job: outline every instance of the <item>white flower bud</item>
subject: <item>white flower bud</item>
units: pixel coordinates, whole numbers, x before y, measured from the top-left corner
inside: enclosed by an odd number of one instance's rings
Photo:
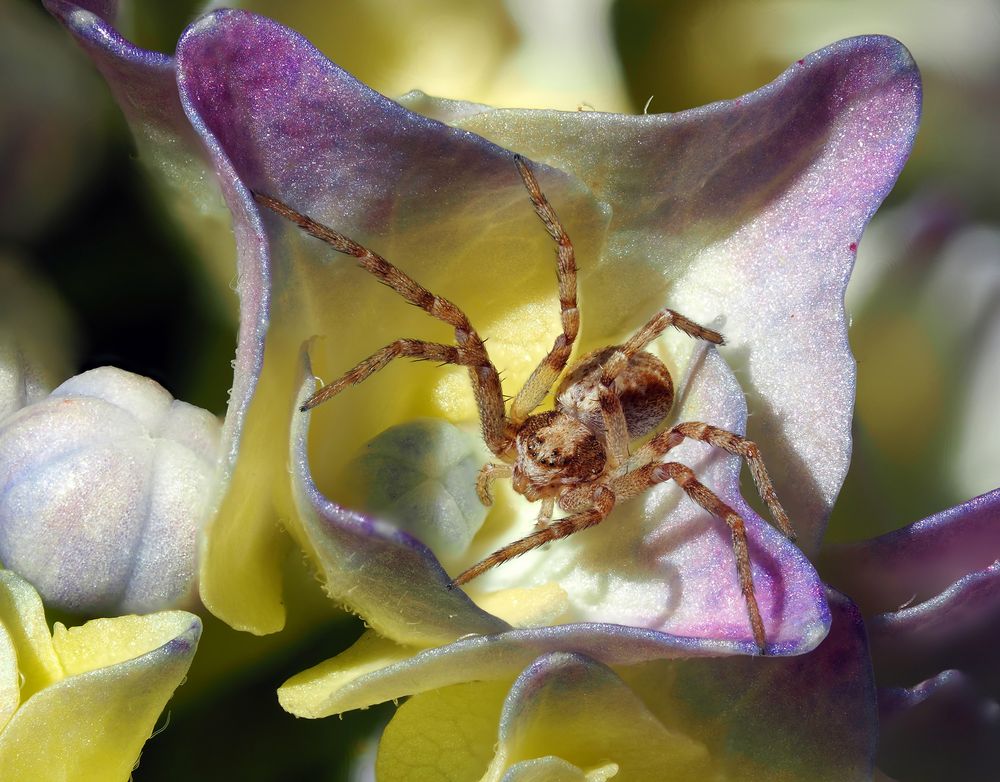
[[[141,613],[189,604],[195,593],[197,535],[210,501],[215,473],[220,428],[218,420],[206,411],[176,400],[153,380],[107,366],[78,375],[56,388],[48,398],[24,408],[0,423],[0,561],[29,580],[51,606],[86,614]]]

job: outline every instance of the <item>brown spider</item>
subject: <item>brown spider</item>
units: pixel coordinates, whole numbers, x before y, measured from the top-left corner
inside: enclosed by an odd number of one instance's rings
[[[537,214],[557,244],[557,269],[563,332],[514,398],[507,414],[499,375],[470,320],[455,304],[428,291],[390,262],[352,240],[270,197],[255,192],[256,200],[340,252],[358,258],[360,265],[406,300],[455,328],[456,346],[409,339],[397,339],[315,393],[302,407],[303,412],[362,382],[400,356],[468,367],[485,443],[501,463],[487,463],[479,473],[476,490],[484,505],[493,504],[489,485],[497,478],[510,478],[514,489],[530,501],[542,501],[535,532],[502,548],[454,578],[453,586],[464,584],[492,568],[540,546],[598,524],[608,516],[617,502],[627,500],[659,483],[674,479],[692,500],[730,525],[738,575],[756,645],[764,653],[765,633],[754,591],[744,520],[682,464],[658,460],[687,438],[703,441],[745,459],[759,491],[781,530],[794,540],[789,518],[779,503],[756,444],[741,436],[705,423],[684,422],[656,435],[630,455],[629,442],[653,431],[669,416],[675,391],[666,365],[644,349],[669,326],[714,344],[723,344],[723,336],[669,309],[661,309],[625,343],[593,351],[576,362],[557,388],[555,410],[534,413],[566,368],[579,328],[575,255],[572,243],[523,158],[515,156],[515,163]],[[555,504],[570,515],[552,521]]]

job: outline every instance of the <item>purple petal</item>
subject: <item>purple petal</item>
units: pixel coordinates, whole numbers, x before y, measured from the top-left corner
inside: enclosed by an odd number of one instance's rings
[[[424,645],[449,642],[467,633],[496,633],[508,629],[506,623],[478,608],[462,590],[450,588],[450,579],[429,549],[423,543],[391,524],[350,510],[331,502],[319,493],[309,474],[307,444],[309,415],[298,415],[293,420],[292,435],[293,491],[308,546],[316,548],[314,562],[323,575],[325,588],[329,595],[363,616],[367,624],[381,634],[405,643]],[[306,359],[304,381],[295,408],[300,405],[313,393],[314,387]]]
[[[880,746],[878,756],[878,767],[906,782],[936,782],[943,779],[959,779],[963,782],[988,782],[995,779],[1000,762],[1000,707],[995,698],[985,697],[975,682],[959,671],[947,670],[911,689],[887,689],[879,691]]]
[[[118,3],[113,0],[92,0],[88,2],[69,2],[65,0],[44,0],[45,8],[64,24],[95,63],[107,81],[119,104],[131,124],[175,134],[187,142],[193,151],[199,147],[190,126],[186,121],[178,99],[172,57],[140,48],[123,38],[111,24]]]
[[[986,568],[1000,557],[1000,488],[989,493],[872,540],[827,546],[820,557],[821,569],[827,581],[855,599],[865,614],[886,612],[911,603],[927,600],[967,574]]]
[[[847,341],[843,297],[862,229],[894,182],[910,151],[920,112],[920,77],[907,51],[893,39],[873,35],[840,42],[800,60],[773,83],[742,98],[672,115],[628,116],[586,112],[487,111],[470,116],[459,124],[520,152],[578,175],[611,214],[615,239],[607,246],[593,283],[606,292],[589,321],[609,333],[625,312],[639,313],[667,303],[699,321],[725,316],[726,358],[737,370],[752,406],[750,434],[772,459],[778,492],[786,500],[807,551],[816,546],[849,464],[855,368]],[[649,302],[624,301],[614,294],[622,273],[645,278]]]
[[[516,259],[525,255],[518,235],[539,236],[508,153],[479,138],[415,115],[368,89],[321,56],[301,37],[257,16],[222,11],[199,22],[183,37],[177,54],[182,98],[222,169],[236,173],[252,187],[272,193],[359,238],[387,235],[410,253],[406,268],[434,291],[434,281],[469,277],[463,261],[470,239],[511,262],[475,267],[479,297],[502,286],[516,302],[519,290],[551,270]],[[353,317],[371,317],[369,308],[359,310],[357,288],[372,284],[360,275],[339,276],[340,260],[323,251],[321,264],[303,262],[286,245],[288,227],[272,219],[281,253],[272,273],[278,290],[294,290],[299,299],[292,305],[282,293],[272,317],[272,341],[292,334],[303,340],[316,331],[330,335],[316,361],[333,373],[402,333],[396,320],[359,327]],[[661,579],[674,580],[674,564],[697,562],[682,590],[663,585],[670,595],[664,610],[675,622],[655,625],[673,634],[748,639],[746,612],[736,584],[727,535],[721,526],[688,509],[696,524],[675,525],[652,540],[646,557],[660,561]],[[733,464],[727,463],[721,493],[748,515],[755,543],[752,549],[766,619],[779,626],[772,638],[778,650],[802,650],[817,642],[826,624],[819,585],[803,557],[750,513],[736,497]],[[325,481],[349,455],[359,429],[358,409],[339,401],[326,406],[313,422],[311,460],[296,460]],[[548,195],[584,225],[603,226],[603,219],[567,177],[544,171]],[[365,408],[379,411],[374,433],[393,423],[402,398],[388,396],[372,382],[365,385]],[[515,216],[492,221],[488,246],[485,227],[470,237],[466,225],[477,225],[476,211],[505,214],[507,202]],[[579,619],[636,623],[640,619],[600,609]],[[423,568],[427,582],[408,584],[406,590],[431,594],[431,584],[441,584],[434,568]],[[740,400],[736,385],[720,398],[720,409],[733,418],[731,400]],[[271,368],[279,373],[284,360],[275,355]],[[327,505],[328,519],[339,518],[332,505]],[[741,412],[729,427],[742,427]],[[432,244],[426,242],[429,226],[433,226]],[[675,490],[666,507],[680,499]],[[306,241],[310,255],[320,249]],[[425,241],[405,241],[413,234]]]
[[[987,568],[967,575],[930,600],[911,607],[873,617],[869,622],[873,661],[879,674],[880,686],[904,685],[927,678],[944,669],[958,669],[976,675],[980,683],[1000,693],[1000,678],[996,670],[996,661],[989,651],[1000,648],[1000,560]]]
[[[661,698],[654,690],[637,687],[627,670],[622,675],[640,693],[648,692],[647,703],[668,728],[699,719],[717,727],[709,751],[726,759],[732,778],[824,780],[839,782],[870,780],[877,733],[875,695],[863,621],[853,603],[831,590],[828,596],[832,617],[831,633],[811,654],[779,659],[688,660],[669,663],[676,668],[673,697]],[[748,770],[756,768],[761,776],[755,778]]]

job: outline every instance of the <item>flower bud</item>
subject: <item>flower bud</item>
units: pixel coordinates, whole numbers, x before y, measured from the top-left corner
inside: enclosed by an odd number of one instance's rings
[[[32,582],[49,605],[85,614],[144,612],[189,604],[195,588],[197,536],[211,494],[219,436],[219,422],[210,413],[174,399],[153,380],[105,366],[76,376],[55,389],[48,398],[26,407],[2,422],[0,435],[0,560]]]

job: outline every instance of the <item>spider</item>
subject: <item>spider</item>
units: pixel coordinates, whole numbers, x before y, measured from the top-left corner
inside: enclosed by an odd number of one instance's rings
[[[397,358],[406,357],[467,367],[486,445],[499,461],[486,464],[477,475],[476,490],[483,505],[492,505],[491,483],[509,477],[516,492],[541,504],[535,531],[503,547],[455,577],[451,586],[460,586],[514,557],[603,522],[618,502],[625,501],[658,484],[673,479],[696,504],[727,523],[731,531],[737,574],[755,643],[763,655],[765,648],[765,630],[755,595],[744,520],[684,465],[661,458],[687,438],[708,443],[745,459],[759,492],[784,535],[794,540],[792,525],[778,500],[757,446],[745,437],[705,423],[687,421],[660,432],[630,454],[629,442],[655,431],[669,416],[675,394],[667,366],[644,348],[671,326],[694,338],[721,345],[723,336],[668,308],[661,309],[625,342],[593,351],[574,363],[557,387],[555,410],[535,412],[566,370],[579,329],[574,246],[523,157],[513,157],[535,211],[555,243],[562,333],[513,399],[507,412],[498,372],[488,355],[484,343],[463,311],[452,302],[429,291],[383,257],[271,197],[254,192],[257,201],[340,252],[357,258],[360,265],[407,301],[455,328],[455,346],[412,339],[397,339],[316,392],[300,408],[304,412],[365,380]],[[553,521],[556,504],[569,515]]]

